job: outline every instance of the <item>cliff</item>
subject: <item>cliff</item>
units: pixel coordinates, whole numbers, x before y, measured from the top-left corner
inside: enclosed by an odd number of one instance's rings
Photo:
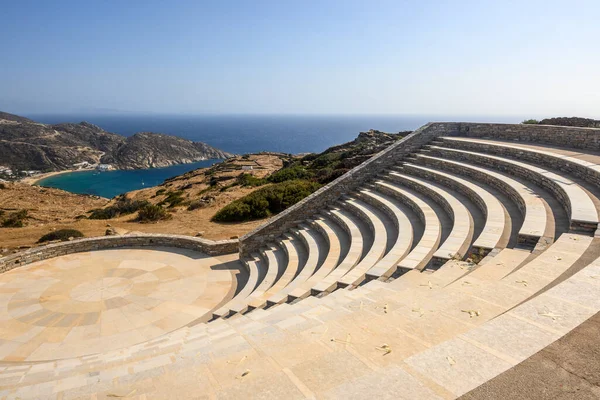
[[[213,158],[226,158],[231,155],[200,142],[193,142],[170,135],[151,133],[140,133],[128,138],[108,132],[97,126],[86,122],[76,123],[64,123],[52,125],[42,124],[14,115],[0,112],[0,165],[17,170],[58,171],[72,168],[74,164],[85,162],[92,164],[102,163],[113,164],[120,169],[136,169],[166,166]]]

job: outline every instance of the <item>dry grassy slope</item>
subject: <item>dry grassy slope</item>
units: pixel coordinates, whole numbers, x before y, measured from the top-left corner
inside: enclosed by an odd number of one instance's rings
[[[210,222],[210,218],[224,205],[251,192],[257,188],[242,188],[238,186],[223,191],[219,190],[233,181],[241,172],[250,173],[258,177],[264,177],[281,168],[287,155],[271,153],[233,157],[211,168],[199,169],[177,177],[159,186],[127,193],[127,197],[134,199],[146,199],[155,204],[163,200],[165,195],[156,196],[156,192],[161,189],[168,191],[183,191],[183,197],[189,202],[203,197],[209,199],[206,206],[192,211],[187,211],[187,205],[173,208],[173,219],[154,224],[142,224],[131,221],[135,215],[128,215],[109,220],[76,219],[77,216],[86,214],[89,210],[106,206],[113,202],[96,197],[72,194],[61,190],[41,188],[20,183],[5,184],[7,189],[0,189],[0,209],[9,213],[14,210],[27,209],[31,217],[24,228],[0,228],[0,254],[4,249],[4,254],[21,246],[31,246],[44,234],[56,229],[73,228],[82,231],[85,236],[105,235],[108,223],[120,233],[135,231],[142,232],[194,235],[200,231],[204,231],[204,237],[211,239],[226,239],[235,235],[240,236],[258,226],[264,221],[255,221],[239,224],[218,224]],[[252,171],[242,170],[244,165],[253,167]],[[211,179],[218,182],[209,190]]]

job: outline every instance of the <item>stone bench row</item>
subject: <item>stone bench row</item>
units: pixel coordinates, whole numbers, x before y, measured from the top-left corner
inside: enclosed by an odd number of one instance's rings
[[[559,201],[569,216],[570,220],[570,228],[572,232],[593,233],[598,229],[598,212],[589,195],[578,185],[567,177],[537,166],[514,160],[496,156],[464,150],[454,149],[437,146],[429,146],[433,154],[452,159],[470,162],[476,164],[490,166],[533,182],[551,192]]]

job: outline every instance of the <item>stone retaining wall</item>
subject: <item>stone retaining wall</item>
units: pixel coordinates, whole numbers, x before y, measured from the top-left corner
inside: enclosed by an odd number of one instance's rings
[[[423,126],[411,134],[388,147],[384,150],[288,209],[279,214],[240,239],[240,256],[245,256],[256,250],[265,242],[272,241],[290,228],[319,213],[344,195],[349,193],[374,178],[388,168],[394,165],[412,153],[439,136],[449,136],[458,134],[459,123],[432,123]]]
[[[162,246],[182,248],[196,251],[211,255],[219,255],[233,253],[238,250],[238,240],[213,241],[180,235],[153,234],[110,236],[88,238],[52,244],[34,248],[25,251],[0,258],[0,274],[17,267],[38,261],[69,254],[97,250],[127,247]]]
[[[590,150],[600,150],[600,129],[596,128],[589,128],[567,127],[544,125],[514,124],[465,123],[459,123],[459,135],[468,137],[489,138],[527,142],[545,143],[562,147],[580,148]]]

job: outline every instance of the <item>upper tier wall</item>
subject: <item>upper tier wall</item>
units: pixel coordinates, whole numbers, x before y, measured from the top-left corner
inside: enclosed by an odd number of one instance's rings
[[[484,137],[503,140],[517,140],[523,142],[531,142],[552,145],[559,147],[567,147],[584,149],[589,150],[600,150],[600,129],[596,128],[563,127],[559,126],[519,124],[500,124],[478,123],[459,123],[459,136],[483,138]],[[449,137],[454,134],[448,134]]]
[[[240,239],[240,256],[246,256],[266,242],[273,240],[285,232],[290,228],[325,209],[343,195],[351,192],[398,162],[411,153],[417,150],[437,137],[444,135],[448,136],[458,134],[458,123],[430,123],[418,129],[411,134],[393,144],[368,160],[320,189],[288,209],[279,214]]]

